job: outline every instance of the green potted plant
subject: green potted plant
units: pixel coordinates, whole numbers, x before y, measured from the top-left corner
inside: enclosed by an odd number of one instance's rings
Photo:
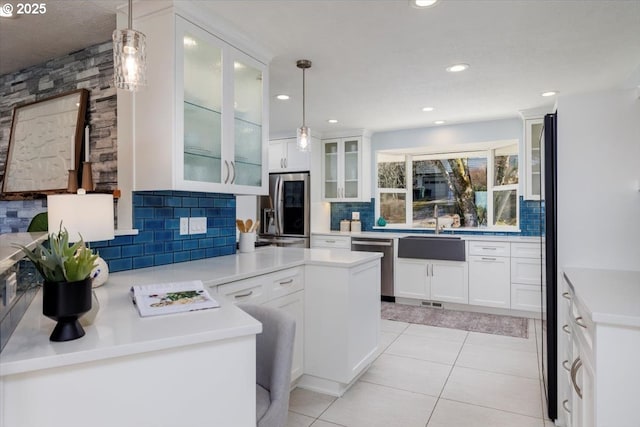
[[[50,337],[50,341],[68,341],[82,337],[85,333],[77,318],[91,309],[92,281],[90,275],[95,266],[98,255],[93,253],[91,249],[87,248],[83,240],[70,244],[68,231],[61,227],[58,233],[51,233],[44,244],[40,244],[32,251],[21,245],[23,251],[44,279],[43,290],[43,314],[57,322],[55,327]]]

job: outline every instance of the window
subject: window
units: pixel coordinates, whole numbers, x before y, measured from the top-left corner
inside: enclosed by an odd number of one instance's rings
[[[511,141],[507,143],[485,145],[479,150],[442,153],[400,152],[386,151],[376,153],[377,172],[376,209],[378,216],[384,217],[388,224],[418,228],[435,228],[437,216],[439,226],[452,227],[469,227],[484,226],[517,228],[519,219],[518,208],[519,193],[518,186],[518,144]]]

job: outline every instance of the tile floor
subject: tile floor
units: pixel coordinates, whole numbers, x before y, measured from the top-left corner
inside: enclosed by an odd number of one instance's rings
[[[337,398],[297,388],[291,392],[287,427],[484,427],[552,427],[553,423],[545,419],[538,364],[536,328],[539,334],[539,322],[530,319],[528,339],[517,338],[382,320],[379,355],[367,372],[341,397]]]

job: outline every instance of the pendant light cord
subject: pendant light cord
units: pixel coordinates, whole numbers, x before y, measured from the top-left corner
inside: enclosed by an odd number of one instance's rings
[[[131,30],[132,28],[132,5],[133,1],[131,0],[129,0],[128,3],[128,29]]]
[[[305,84],[305,73],[306,69],[303,68],[303,127],[306,127],[305,112],[305,89],[306,85]]]

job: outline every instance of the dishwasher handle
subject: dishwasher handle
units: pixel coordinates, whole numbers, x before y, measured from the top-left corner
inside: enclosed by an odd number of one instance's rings
[[[390,247],[394,244],[390,241],[389,242],[371,241],[364,241],[352,240],[351,244],[354,245],[359,246],[357,245],[364,246],[383,246]]]

